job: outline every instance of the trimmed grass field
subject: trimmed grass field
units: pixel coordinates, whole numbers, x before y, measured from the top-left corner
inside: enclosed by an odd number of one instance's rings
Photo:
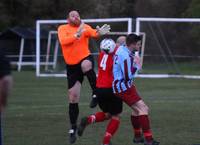
[[[69,145],[68,140],[68,135],[69,121],[67,112],[68,108],[67,106],[68,102],[66,98],[67,84],[66,78],[36,78],[34,72],[26,71],[19,73],[15,72],[13,74],[15,82],[13,91],[11,96],[9,99],[9,104],[3,118],[4,141],[4,145]],[[185,145],[200,144],[200,80],[178,79],[136,79],[136,85],[141,95],[150,108],[150,113],[154,137],[161,142],[161,145]],[[119,130],[112,140],[113,145],[133,145],[132,141],[133,137],[132,132],[132,128],[130,124],[130,115],[131,111],[124,103],[124,109],[121,118],[121,124]],[[74,145],[100,145],[106,126],[107,122],[92,125],[87,128],[82,137],[78,139]],[[84,81],[81,93],[80,108],[80,117],[93,113],[100,109],[90,109],[89,104],[91,91],[87,81]]]

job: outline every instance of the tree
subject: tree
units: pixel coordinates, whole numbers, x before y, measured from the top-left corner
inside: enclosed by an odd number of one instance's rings
[[[188,8],[183,14],[182,16],[184,17],[199,18],[200,18],[200,1],[198,0],[192,0]],[[200,41],[200,25],[195,25],[191,28],[193,29],[188,30],[191,35],[193,40],[195,40],[195,44],[191,44],[194,46],[192,46],[194,50],[194,53],[197,55],[199,55],[200,51],[199,49]]]
[[[200,17],[200,1],[198,0],[192,0],[187,10],[183,13],[183,17],[187,17],[198,18]]]
[[[136,2],[135,9],[137,16],[144,17],[181,17],[181,15],[185,10],[190,2],[190,0],[147,0],[137,0]]]

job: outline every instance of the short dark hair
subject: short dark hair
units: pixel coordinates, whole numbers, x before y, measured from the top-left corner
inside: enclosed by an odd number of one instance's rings
[[[132,33],[128,35],[126,39],[126,45],[129,46],[134,43],[138,43],[137,42],[142,40],[141,36],[139,36],[135,34]]]

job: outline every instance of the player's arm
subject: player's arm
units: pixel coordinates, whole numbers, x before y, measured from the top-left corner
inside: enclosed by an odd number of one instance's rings
[[[122,72],[123,72],[125,80],[128,80],[126,81],[133,79],[134,74],[135,76],[136,71],[140,70],[141,69],[141,65],[140,58],[136,56],[134,56],[134,58],[131,56],[130,56],[123,60],[123,63],[121,63]]]
[[[90,26],[88,24],[84,33],[86,37],[91,37],[95,38],[99,37],[99,34],[96,29],[94,29]]]
[[[113,72],[114,80],[118,80],[117,79],[118,76],[117,76],[119,72],[120,70],[121,72],[121,64],[120,66],[121,62],[122,62],[120,57],[118,56],[120,55],[114,55],[113,66]]]
[[[142,67],[141,62],[141,58],[139,56],[135,55],[134,58],[134,60],[133,64],[134,62],[134,67],[138,68],[137,69],[137,71],[141,70]]]
[[[128,81],[128,79],[129,81],[132,75],[132,71],[134,71],[130,68],[134,65],[131,65],[131,60],[128,58],[124,58],[124,56],[119,54],[117,55],[115,55],[114,60],[113,69],[113,73],[117,72],[119,70],[121,71],[124,77],[124,80]]]
[[[59,41],[61,45],[68,45],[72,43],[78,39],[78,37],[76,33],[74,34],[75,33],[70,33],[66,34],[66,31],[62,29],[64,28],[60,27],[58,29],[58,35]]]
[[[125,80],[127,81],[131,80],[137,69],[134,65],[134,63],[133,59],[130,58],[132,57],[128,57],[128,58],[123,59],[122,63],[120,63],[120,66],[124,76]]]
[[[106,34],[109,33],[111,28],[110,29],[110,25],[105,24],[101,27],[97,26],[97,28],[95,29],[91,28],[88,24],[88,27],[86,32],[86,36],[90,37],[94,37],[95,38]]]
[[[130,74],[131,70],[130,63],[128,59],[123,60],[123,63],[121,63],[122,72],[123,72],[125,80],[128,81],[131,77],[131,72]]]

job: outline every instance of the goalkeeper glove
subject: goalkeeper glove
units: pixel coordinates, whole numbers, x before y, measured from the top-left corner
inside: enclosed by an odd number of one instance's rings
[[[101,27],[97,26],[96,28],[98,33],[100,34],[98,35],[104,35],[108,33],[109,33],[111,28],[110,29],[110,25],[106,24],[105,24]]]

